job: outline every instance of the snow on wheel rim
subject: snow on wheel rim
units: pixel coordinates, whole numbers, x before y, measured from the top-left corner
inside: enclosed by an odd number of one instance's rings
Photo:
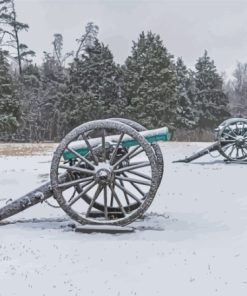
[[[73,130],[61,141],[54,154],[51,164],[51,184],[54,196],[63,210],[73,219],[81,224],[96,224],[127,225],[139,217],[145,212],[152,202],[159,185],[159,174],[156,157],[153,150],[144,137],[139,134],[136,130],[125,124],[111,120],[99,120],[83,124]],[[83,137],[90,150],[88,159],[75,153],[78,158],[76,164],[71,165],[62,164],[64,151],[68,148],[69,144]],[[123,135],[127,135],[137,142],[137,146],[115,159],[118,152]],[[99,156],[96,155],[97,149],[91,147],[87,137],[87,133],[96,133],[102,131],[102,141]],[[118,133],[118,142],[112,149],[106,148],[106,139],[105,134],[114,131]],[[107,212],[107,206],[110,201],[110,196],[122,211],[121,215]],[[133,201],[139,203],[139,207],[132,211],[126,212],[122,203],[127,202],[126,196]],[[59,177],[64,171],[70,174],[79,174],[79,177],[60,184]],[[100,198],[104,204],[104,213],[100,212],[93,212],[93,203]],[[70,191],[67,197],[66,192],[72,189],[78,183],[82,187],[82,193],[72,196]],[[129,176],[134,172],[135,176],[137,169],[144,169],[148,166],[150,177],[142,173],[137,173],[137,177],[133,178]],[[133,193],[134,188],[139,188],[140,184],[146,188],[145,195],[140,189],[141,197]],[[135,163],[130,159],[137,157],[141,150],[145,159]],[[90,205],[81,204],[86,202],[82,197],[87,194],[92,195]],[[130,190],[126,183],[134,187]]]
[[[218,134],[219,150],[222,156],[231,161],[242,160],[246,158],[247,158],[247,119],[238,118],[234,118],[224,122],[225,123],[220,129]]]

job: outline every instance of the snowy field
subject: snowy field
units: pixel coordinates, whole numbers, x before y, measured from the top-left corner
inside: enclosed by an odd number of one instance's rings
[[[206,156],[190,164],[171,164],[172,160],[179,159],[209,145],[205,143],[167,143],[162,144],[165,161],[165,171],[163,180],[157,195],[144,220],[133,223],[136,232],[127,234],[85,234],[73,232],[70,221],[62,210],[52,208],[45,204],[37,205],[9,219],[10,224],[0,223],[0,296],[20,295],[27,296],[52,296],[85,295],[120,296],[136,295],[141,296],[170,295],[209,296],[213,295],[232,296],[247,296],[247,187],[246,175],[247,165],[233,164],[224,164],[221,158],[216,159]],[[0,147],[0,206],[26,193],[48,179],[50,162],[55,145],[2,145]]]

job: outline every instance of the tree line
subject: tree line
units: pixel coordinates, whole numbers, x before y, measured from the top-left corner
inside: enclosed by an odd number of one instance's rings
[[[123,65],[117,64],[109,47],[98,39],[98,26],[93,23],[88,23],[81,35],[75,42],[74,51],[68,52],[63,52],[63,36],[58,33],[54,34],[54,39],[51,43],[51,52],[44,52],[42,65],[33,64],[32,58],[35,54],[26,44],[21,43],[20,32],[24,30],[28,31],[28,25],[18,21],[14,0],[0,0],[0,140],[45,141],[56,141],[61,139],[68,131],[84,122],[97,119],[116,117],[123,117],[135,120],[149,128],[167,126],[174,130],[182,130],[189,131],[197,128],[201,130],[215,128],[221,121],[241,111],[235,107],[234,102],[238,99],[246,102],[247,89],[247,67],[235,73],[244,72],[246,81],[246,86],[242,88],[242,95],[238,94],[239,86],[235,83],[224,83],[223,77],[219,74],[213,61],[206,51],[197,59],[194,70],[187,68],[181,56],[175,59],[165,46],[159,35],[152,32],[141,32],[137,40],[133,42],[131,53],[126,59]]]

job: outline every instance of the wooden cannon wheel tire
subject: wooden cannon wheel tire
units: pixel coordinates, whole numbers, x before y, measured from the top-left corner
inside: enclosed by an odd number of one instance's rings
[[[142,215],[150,205],[153,200],[159,185],[160,177],[157,161],[154,151],[149,143],[133,128],[123,123],[111,120],[99,120],[83,124],[73,130],[62,140],[54,154],[51,165],[51,184],[54,196],[63,210],[73,219],[82,224],[100,224],[125,225],[130,223]],[[107,130],[109,132],[116,131],[119,136],[119,144],[123,135],[128,135],[139,144],[131,150],[125,155],[116,161],[113,156],[115,151],[110,155],[114,162],[110,165],[106,158],[105,135]],[[84,139],[92,155],[92,161],[74,153],[78,163],[71,166],[63,164],[63,154],[70,143],[82,138]],[[102,131],[102,153],[101,158],[97,158],[87,138],[88,132]],[[81,173],[81,177],[77,180],[68,181],[61,183],[59,180],[59,175],[65,172],[72,173],[77,172]],[[121,215],[108,212],[110,193],[116,206],[111,205],[112,208],[116,207],[121,209]],[[141,183],[145,188],[145,194],[129,191],[126,183],[137,188]],[[104,205],[104,210],[93,214],[94,203],[100,200]],[[131,160],[126,164],[127,157],[131,158],[135,158],[141,151],[145,151],[141,161],[135,163]],[[76,184],[81,184],[82,192],[78,192],[72,197],[70,189],[75,187]],[[134,201],[134,204],[138,203],[138,207],[133,210],[127,210],[129,205],[131,204],[129,200]],[[148,167],[148,175],[141,173],[137,173],[135,169],[142,169]],[[86,194],[91,200],[89,204],[81,197]],[[89,168],[84,168],[80,166],[83,162],[91,167]],[[130,175],[136,178],[130,177]]]
[[[223,123],[219,131],[218,136],[219,150],[220,154],[228,160],[232,161],[241,160],[247,158],[247,119],[238,118],[234,118],[228,120]]]

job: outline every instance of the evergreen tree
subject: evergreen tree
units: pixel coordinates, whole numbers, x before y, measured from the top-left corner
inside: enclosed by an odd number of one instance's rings
[[[114,116],[119,116],[122,109],[122,103],[120,87],[121,69],[114,63],[113,56],[108,47],[101,43],[96,39],[93,46],[88,47],[80,58],[75,60],[70,69],[70,91],[68,94],[68,102],[66,102],[66,107],[68,115],[68,120],[70,120],[70,126],[77,125],[85,121],[111,117]],[[73,119],[71,116],[73,113]]]
[[[221,77],[217,72],[216,66],[214,65],[214,61],[209,58],[207,51],[205,51],[203,56],[199,58],[195,66],[195,81],[197,90],[196,97],[196,106],[198,111],[199,123],[200,128],[212,128],[216,126],[225,119],[230,116],[228,109],[228,104],[229,102],[227,97],[223,91],[223,81]]]
[[[197,123],[198,118],[196,116],[196,111],[194,107],[193,101],[194,97],[194,82],[193,77],[186,67],[182,59],[183,58],[178,58],[176,63],[177,85],[177,113],[175,125],[180,128],[190,128],[194,127]]]
[[[22,102],[23,116],[24,120],[22,120],[21,127],[21,135],[25,140],[30,141],[34,141],[38,142],[43,140],[42,134],[42,130],[43,126],[42,125],[43,121],[42,119],[40,102],[41,102],[43,98],[42,91],[42,87],[40,70],[37,66],[29,65],[23,69],[22,78],[20,81],[22,88],[21,87],[22,93],[21,91]]]
[[[176,119],[176,79],[175,66],[172,60],[173,56],[169,54],[167,50],[164,46],[159,36],[149,31],[146,35],[143,31],[139,37],[138,41],[133,43],[132,54],[127,59],[124,66],[125,80],[125,94],[127,101],[127,116],[137,121],[150,128],[174,123]]]
[[[44,132],[44,137],[48,140],[60,139],[64,136],[67,129],[64,129],[64,125],[67,123],[63,123],[63,114],[62,114],[64,101],[67,90],[67,77],[65,68],[60,64],[60,60],[57,59],[55,55],[51,55],[47,53],[45,53],[44,61],[41,70],[42,92],[42,98],[40,101],[40,108],[42,120],[42,128]]]
[[[20,102],[17,91],[17,86],[14,82],[9,72],[9,66],[6,57],[6,53],[0,50],[0,132],[11,132],[15,131],[19,124],[20,116],[21,118]]]

